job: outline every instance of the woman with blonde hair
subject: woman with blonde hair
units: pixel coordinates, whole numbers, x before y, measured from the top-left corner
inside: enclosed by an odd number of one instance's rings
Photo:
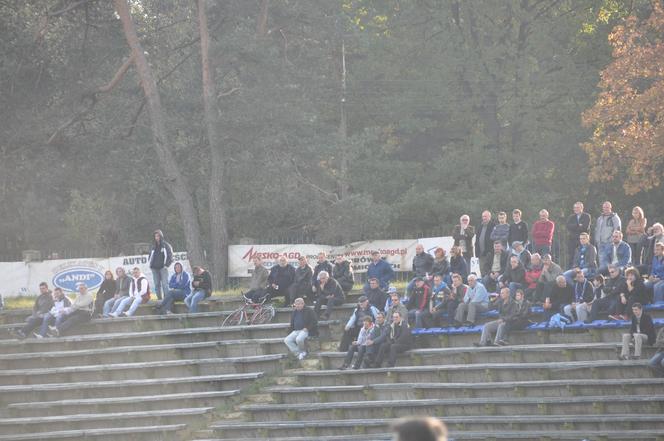
[[[632,264],[636,266],[641,264],[641,253],[643,246],[643,242],[646,236],[646,230],[647,220],[645,217],[643,209],[639,206],[635,206],[632,211],[632,217],[628,223],[626,229],[626,242],[629,244],[632,251]]]

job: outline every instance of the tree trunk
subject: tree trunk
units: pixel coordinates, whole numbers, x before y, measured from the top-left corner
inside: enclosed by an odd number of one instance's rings
[[[267,32],[267,27],[269,4],[269,0],[261,0],[260,11],[259,16],[257,22],[256,34],[258,37],[262,37],[266,36]]]
[[[211,153],[211,171],[209,185],[210,240],[212,259],[211,273],[217,287],[223,287],[226,281],[227,267],[227,260],[228,232],[224,190],[225,159],[222,144],[218,134],[216,117],[218,113],[216,102],[216,92],[213,68],[210,64],[209,55],[209,38],[206,9],[206,0],[197,0],[201,49],[203,95],[205,119],[207,131],[207,135]]]
[[[189,186],[179,169],[171,147],[168,142],[165,122],[160,98],[154,76],[145,56],[134,25],[127,0],[114,0],[115,8],[121,20],[126,38],[132,52],[134,61],[147,102],[151,123],[154,141],[154,146],[158,162],[163,172],[167,187],[174,198],[179,210],[183,225],[188,255],[191,265],[203,265],[205,260],[201,244],[200,229]]]
[[[340,120],[338,130],[341,144],[340,153],[339,193],[339,199],[343,200],[347,198],[349,194],[349,154],[347,120],[345,104],[346,98],[346,73],[345,45],[342,40],[341,51],[341,87],[342,89],[340,103]]]

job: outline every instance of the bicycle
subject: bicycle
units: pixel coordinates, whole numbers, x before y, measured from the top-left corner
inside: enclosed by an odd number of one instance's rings
[[[245,302],[245,304],[232,312],[231,314],[227,316],[221,324],[222,327],[229,326],[236,326],[244,324],[255,325],[269,323],[274,317],[276,312],[274,307],[270,304],[264,305],[267,300],[267,296],[260,302],[257,303],[243,295]]]

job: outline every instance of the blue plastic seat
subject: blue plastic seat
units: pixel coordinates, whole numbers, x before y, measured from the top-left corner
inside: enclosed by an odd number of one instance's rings
[[[495,310],[489,310],[491,311],[487,311],[482,314],[484,317],[491,318],[497,318],[499,315],[499,311]]]
[[[535,306],[531,308],[531,312],[533,313],[540,314],[544,312],[544,311],[543,307],[539,306]]]
[[[664,318],[657,318],[653,319],[653,324],[656,326],[664,326]]]
[[[541,323],[536,323],[532,324],[525,329],[534,330],[543,330],[547,328],[548,326],[548,322],[539,322]]]
[[[597,327],[600,329],[604,329],[617,328],[620,326],[616,321],[608,320],[597,320],[593,323],[598,323]]]
[[[656,311],[664,310],[664,302],[657,302],[659,303],[648,304],[650,305],[645,305],[644,308],[647,311],[657,310]]]
[[[569,324],[564,327],[565,330],[573,330],[584,329],[584,323],[582,322],[576,322]]]

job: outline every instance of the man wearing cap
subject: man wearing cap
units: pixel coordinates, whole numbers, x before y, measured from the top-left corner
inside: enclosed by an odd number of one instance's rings
[[[378,279],[373,277],[368,280],[369,284],[364,290],[364,295],[369,299],[369,303],[380,310],[384,310],[387,301],[390,296],[380,287]]]
[[[367,279],[376,278],[379,282],[379,286],[383,289],[387,289],[390,281],[394,278],[394,272],[391,265],[380,257],[380,253],[377,251],[372,251],[372,261],[367,268]],[[368,286],[368,282],[365,286],[365,290]]]
[[[344,328],[344,332],[339,347],[339,351],[343,352],[347,351],[351,342],[356,340],[363,325],[363,321],[365,317],[369,317],[372,319],[372,323],[375,322],[379,310],[371,304],[366,296],[361,296],[358,300],[358,304],[352,313]]]

